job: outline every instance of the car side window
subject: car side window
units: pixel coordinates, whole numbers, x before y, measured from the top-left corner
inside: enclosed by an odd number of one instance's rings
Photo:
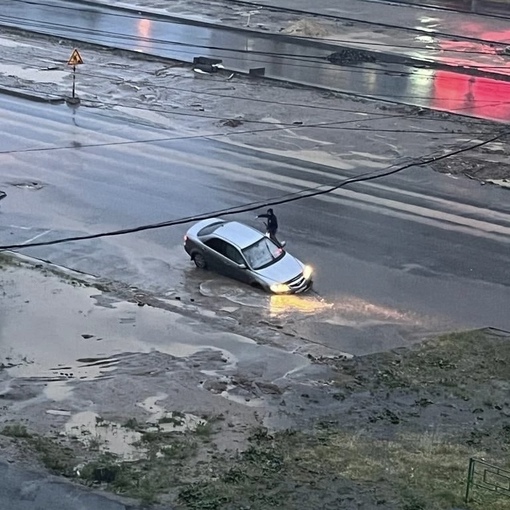
[[[213,238],[205,242],[207,246],[221,254],[226,256],[226,243],[222,240],[217,238]]]
[[[206,245],[236,263],[241,264],[245,263],[245,262],[240,252],[233,246],[226,242],[222,240],[217,238],[213,238],[205,242]]]
[[[238,264],[244,264],[245,262],[241,254],[234,246],[227,244],[226,245],[226,249],[225,256],[234,262]]]

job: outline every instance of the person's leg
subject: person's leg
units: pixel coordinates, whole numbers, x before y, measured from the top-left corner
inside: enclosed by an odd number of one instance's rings
[[[282,247],[282,245],[278,240],[276,237],[276,232],[274,231],[270,231],[269,234],[271,240],[280,247]]]

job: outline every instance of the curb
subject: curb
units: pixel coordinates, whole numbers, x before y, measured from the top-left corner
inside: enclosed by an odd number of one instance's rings
[[[37,102],[42,103],[59,104],[65,102],[67,98],[51,96],[43,95],[38,95],[34,93],[29,93],[19,89],[0,87],[0,93],[3,94]]]

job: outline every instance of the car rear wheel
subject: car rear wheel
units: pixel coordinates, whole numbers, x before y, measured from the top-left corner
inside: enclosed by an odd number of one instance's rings
[[[197,268],[202,269],[206,269],[207,265],[206,261],[203,255],[199,253],[195,253],[193,257],[193,260]]]

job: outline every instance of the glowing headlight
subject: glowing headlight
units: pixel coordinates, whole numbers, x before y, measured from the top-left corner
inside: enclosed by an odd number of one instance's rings
[[[312,267],[308,265],[305,265],[303,269],[303,274],[304,278],[308,280],[312,275],[313,271]]]
[[[288,285],[284,284],[274,284],[270,286],[270,288],[273,293],[278,294],[286,293],[290,291],[290,287]]]

